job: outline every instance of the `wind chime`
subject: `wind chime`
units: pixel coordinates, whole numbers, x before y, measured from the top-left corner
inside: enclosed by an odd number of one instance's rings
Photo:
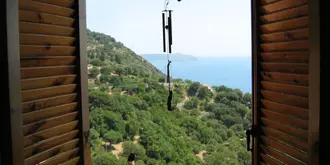
[[[167,76],[166,80],[168,84],[168,88],[169,94],[167,102],[167,106],[169,111],[173,111],[174,109],[172,106],[172,100],[173,94],[171,86],[170,65],[171,65],[170,56],[170,55],[172,52],[173,37],[172,36],[172,10],[167,10],[170,0],[165,0],[165,8],[162,12],[162,18],[163,46],[163,52],[167,54],[167,62],[168,60],[167,67]],[[182,0],[178,0],[179,2]],[[167,36],[166,34],[167,32]]]

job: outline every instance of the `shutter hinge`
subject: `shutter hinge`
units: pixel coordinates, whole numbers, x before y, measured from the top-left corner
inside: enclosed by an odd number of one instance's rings
[[[84,133],[84,136],[86,144],[90,144],[91,146],[91,142],[89,141],[90,131],[89,130],[87,131],[82,132]]]
[[[246,137],[247,147],[247,151],[252,151],[252,148],[250,148],[251,139],[251,135],[252,137],[256,137],[257,133],[256,130],[257,130],[255,126],[252,126],[252,127],[246,130]]]

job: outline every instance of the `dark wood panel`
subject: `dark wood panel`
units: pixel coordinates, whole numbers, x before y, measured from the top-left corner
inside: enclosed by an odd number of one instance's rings
[[[52,67],[40,67],[22,68],[21,71],[21,78],[24,79],[34,78],[43,77],[55,76],[64,75],[69,75],[74,74],[75,70],[75,66],[56,66]]]
[[[301,6],[285,10],[284,10],[270,14],[265,15],[261,16],[261,20],[265,23],[270,23],[272,22],[284,20],[296,18],[304,16],[307,16],[309,11],[308,8],[308,4]]]
[[[70,104],[66,104],[53,107],[36,111],[31,112],[23,114],[23,119],[24,125],[43,120],[54,117],[56,117],[70,113],[76,109],[77,105],[77,103],[68,103]]]
[[[263,62],[262,61],[261,66],[263,70],[263,71],[268,72],[276,72],[287,73],[304,74],[308,74],[309,70],[309,68],[308,64],[298,63],[277,63]]]
[[[269,43],[261,44],[261,48],[263,52],[275,52],[292,51],[307,51],[308,49],[308,41],[306,40],[302,40],[300,41],[295,41],[285,42]]]
[[[32,11],[45,13],[57,15],[69,17],[72,17],[74,14],[74,10],[69,8],[62,7],[60,6],[43,3],[37,2],[34,0],[19,0],[19,9],[24,10],[28,10]]]
[[[309,77],[308,75],[296,74],[283,73],[273,72],[261,72],[261,73],[263,80],[274,82],[283,83],[289,84],[300,85],[308,86],[309,84]]]
[[[59,145],[49,149],[45,151],[28,158],[29,159],[25,159],[25,165],[35,165],[51,157],[62,153],[73,149],[76,148],[79,140],[77,139],[75,139],[70,141]]]
[[[37,23],[47,24],[64,26],[69,27],[73,27],[75,21],[73,18],[60,16],[49,14],[37,12],[35,12],[24,10],[20,10],[19,13],[19,20],[22,21],[28,22]]]
[[[262,161],[266,164],[269,165],[284,165],[282,163],[277,160],[273,159],[275,158],[270,158],[269,156],[265,155],[262,153],[260,153]]]
[[[78,2],[78,6],[77,6],[79,13],[78,25],[77,27],[79,31],[78,33],[79,35],[79,46],[77,46],[77,49],[79,49],[79,53],[77,53],[78,58],[80,67],[79,68],[79,74],[80,89],[79,87],[80,101],[81,119],[81,123],[80,127],[84,133],[90,131],[90,112],[88,98],[88,76],[86,73],[88,72],[87,65],[88,65],[87,52],[86,50],[88,38],[86,34],[87,29],[86,24],[86,16],[87,18],[86,9],[86,1],[84,0],[79,0]],[[81,145],[81,149],[80,156],[83,160],[80,162],[84,162],[84,164],[92,164],[91,159],[91,144],[87,142],[90,141],[90,136],[81,136],[82,141]]]
[[[264,5],[272,3],[279,1],[281,0],[261,0],[261,4]]]
[[[75,99],[76,101],[77,93],[73,93],[73,94],[64,95],[60,96],[43,99],[28,102],[24,102],[22,105],[22,112],[25,113],[32,112],[36,111],[53,107],[57,106],[74,102]]]
[[[42,46],[32,45],[21,45],[20,47],[21,57],[32,56],[72,56],[74,55],[75,47],[69,46],[56,46],[46,45]]]
[[[62,124],[68,123],[75,120],[78,114],[78,112],[72,112],[74,113],[64,114],[66,115],[57,116],[52,118],[41,120],[35,123],[33,123],[26,125],[23,126],[23,132],[24,136],[37,132],[45,130]]]
[[[261,11],[265,13],[265,14],[274,12],[279,11],[286,9],[292,8],[298,6],[303,5],[308,3],[308,0],[284,0],[280,1],[266,5],[262,7],[261,6]]]
[[[308,97],[309,89],[307,86],[300,86],[288,84],[277,83],[265,81],[262,81],[261,84],[262,88],[266,90],[275,92],[288,94],[295,95],[299,96]]]
[[[281,124],[282,123],[275,122],[262,117],[261,120],[263,125],[270,128],[284,133],[301,140],[306,143],[307,143],[308,139],[308,132],[304,130],[296,129],[296,128]]]
[[[38,132],[35,133],[24,137],[24,147],[27,147],[39,142],[43,140],[49,139],[49,138],[63,134],[67,133],[74,130],[77,126],[78,125],[78,121],[74,121],[72,122],[54,127],[49,129]]]
[[[264,135],[273,139],[280,142],[293,147],[297,149],[305,152],[306,154],[308,150],[308,145],[307,143],[296,139],[279,131],[277,131],[273,129],[267,127],[263,127],[261,128],[263,135]]]
[[[20,44],[27,45],[42,45],[65,46],[72,46],[75,42],[75,38],[73,37],[65,37],[61,36],[45,35],[27,34],[20,34]]]
[[[328,45],[326,39],[328,35],[325,33],[328,28],[325,28],[327,25],[328,16],[320,13],[326,13],[328,9],[328,1],[316,0],[309,0],[310,14],[310,49],[309,48],[310,56],[310,83],[309,90],[310,88],[309,99],[309,117],[311,122],[309,124],[309,149],[308,153],[309,159],[307,163],[310,165],[318,165],[329,164],[328,152],[329,146],[329,118],[327,106],[328,98],[328,92],[327,88],[328,84],[328,73],[326,70],[328,61],[325,57],[328,53],[329,49],[324,45]],[[321,65],[323,68],[323,73],[321,73]]]
[[[262,112],[262,116],[268,119],[279,122],[279,123],[294,126],[292,127],[296,127],[300,129],[308,130],[308,121],[300,119],[290,116],[286,115],[271,111],[271,110],[266,109],[262,109],[261,114]]]
[[[261,152],[265,154],[266,155],[270,155],[274,158],[284,163],[284,164],[295,165],[305,165],[305,164],[290,157],[289,157],[286,155],[271,148],[272,147],[266,147],[268,146],[261,145]]]
[[[68,37],[74,36],[74,28],[67,27],[61,26],[44,24],[36,23],[24,22],[20,22],[20,33],[27,33],[38,34],[51,35],[66,36],[70,36]]]
[[[66,85],[74,83],[75,79],[76,79],[77,75],[66,75],[62,76],[56,76],[41,78],[37,78],[27,79],[21,80],[21,88],[23,91],[26,90],[36,89],[40,88],[44,88],[54,86]]]
[[[260,5],[261,5],[259,0],[251,0],[251,18],[252,18],[251,22],[252,28],[251,26],[252,40],[252,59],[251,57],[252,65],[252,104],[251,102],[252,108],[251,106],[252,112],[252,122],[251,124],[255,126],[259,126],[260,124],[260,100],[260,91],[259,93],[260,87],[260,82],[261,78],[260,73],[260,41],[261,43],[260,36],[260,27],[261,23],[259,18],[261,13],[260,12]],[[261,161],[260,150],[260,138],[256,137],[257,138],[252,138],[252,160],[251,165],[259,165]]]
[[[61,164],[59,165],[77,165],[79,161],[80,157],[75,157],[77,158],[74,158],[68,161]]]
[[[303,51],[305,52],[283,52],[265,53],[261,53],[261,57],[263,62],[267,62],[282,63],[308,63],[309,59],[309,55],[308,51]]]
[[[261,102],[264,108],[277,112],[284,114],[290,115],[304,119],[308,119],[309,117],[309,113],[308,109],[301,108],[293,106],[282,104],[266,100],[262,99],[261,98]]]
[[[58,165],[74,158],[77,156],[78,156],[79,148],[74,149],[69,151],[64,152],[66,153],[62,153],[54,157],[44,161],[45,162],[41,162],[40,165]]]
[[[68,84],[70,85],[65,85],[52,87],[37,89],[22,91],[22,100],[23,102],[35,100],[52,97],[68,94],[74,93],[76,90],[77,85],[75,84]]]
[[[63,57],[57,56],[46,56],[44,57],[29,57],[21,58],[21,67],[25,67],[23,68],[30,67],[37,67],[54,66],[61,66],[74,65],[75,63],[76,57],[74,56],[61,56]]]
[[[72,140],[76,139],[77,136],[79,132],[78,130],[75,130],[68,133],[50,138],[42,141],[38,143],[36,143],[31,146],[24,148],[25,159],[26,158],[28,158],[34,155],[36,155],[56,146],[63,144]]]
[[[304,153],[298,151],[293,148],[287,146],[273,140],[267,137],[263,136],[261,136],[262,142],[265,144],[269,145],[270,147],[281,151],[299,160],[306,163],[308,160],[308,155]]]
[[[261,37],[264,43],[265,42],[267,43],[272,42],[279,42],[288,41],[303,40],[307,40],[309,36],[309,32],[308,28],[305,28],[303,29],[294,30],[290,31],[282,32],[278,32],[266,34],[262,34]],[[285,46],[294,46],[296,45],[292,45],[288,44]],[[306,49],[305,47],[304,49]]]
[[[274,92],[263,90],[261,90],[261,93],[264,99],[271,101],[276,102],[283,104],[294,106],[296,106],[302,108],[308,109],[309,105],[309,100],[307,97],[303,97],[292,95],[285,94],[281,93]]]
[[[44,3],[56,5],[68,8],[72,8],[74,4],[75,1],[69,0],[55,0],[57,1],[51,0],[33,0],[35,1],[42,2]]]
[[[275,32],[286,31],[293,30],[301,28],[308,28],[309,20],[310,19],[306,16],[304,17],[294,19],[286,20],[263,25],[262,24],[261,29],[263,33],[271,33]]]

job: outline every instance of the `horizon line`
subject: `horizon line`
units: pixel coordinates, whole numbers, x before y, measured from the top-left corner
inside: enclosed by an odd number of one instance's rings
[[[191,54],[179,53],[172,53],[172,55],[178,54],[190,56],[199,57],[251,57],[250,53],[249,55],[195,55]],[[165,53],[139,53],[141,54],[137,54],[141,56],[146,55],[168,55]]]

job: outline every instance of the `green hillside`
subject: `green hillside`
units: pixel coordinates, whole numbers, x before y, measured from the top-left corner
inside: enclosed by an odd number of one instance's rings
[[[145,60],[140,56],[136,54],[128,48],[123,45],[122,43],[118,42],[113,38],[104,34],[90,31],[91,30],[87,30],[88,38],[87,50],[88,50],[88,61],[90,65],[103,67],[110,70],[117,69],[116,71],[128,72],[128,74],[135,75],[139,74],[139,76],[144,77],[149,77],[150,75],[155,76],[160,76],[161,72],[155,67]]]
[[[126,165],[127,156],[131,153],[135,153],[137,158],[136,165],[161,165],[165,164],[192,165],[204,164],[213,165],[236,165],[240,164],[245,165],[250,164],[251,156],[246,150],[246,145],[244,129],[251,125],[251,111],[248,107],[251,101],[251,94],[243,93],[238,89],[231,89],[224,86],[210,87],[188,80],[174,79],[174,95],[173,104],[177,109],[170,112],[166,108],[168,92],[164,83],[164,75],[153,66],[112,37],[99,33],[88,31],[89,89],[92,149],[92,157],[93,165]]]

